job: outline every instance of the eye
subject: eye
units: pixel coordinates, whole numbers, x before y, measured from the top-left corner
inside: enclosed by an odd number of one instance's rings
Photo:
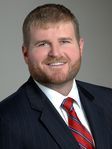
[[[71,43],[70,40],[61,40],[60,43],[63,44],[67,44]]]
[[[39,47],[45,47],[49,45],[47,42],[41,42],[36,45]]]

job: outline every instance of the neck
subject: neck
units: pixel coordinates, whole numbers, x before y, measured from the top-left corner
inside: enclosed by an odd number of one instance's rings
[[[71,90],[73,85],[73,80],[71,80],[62,84],[42,84],[46,86],[47,86],[47,87],[52,89],[56,91],[65,96],[67,96]]]

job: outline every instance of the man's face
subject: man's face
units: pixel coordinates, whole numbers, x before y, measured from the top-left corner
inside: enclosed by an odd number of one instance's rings
[[[60,22],[62,23],[53,24],[49,24],[48,28],[40,28],[32,27],[30,33],[30,41],[29,46],[28,48],[24,47],[23,48],[23,52],[25,60],[28,65],[31,75],[34,79],[43,84],[60,84],[65,83],[72,80],[76,75],[79,70],[81,61],[83,45],[83,40],[77,41],[75,34],[74,27],[72,23],[70,22],[64,23]]]

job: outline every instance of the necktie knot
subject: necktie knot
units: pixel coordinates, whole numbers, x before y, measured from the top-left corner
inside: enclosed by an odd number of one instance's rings
[[[64,109],[68,112],[72,111],[73,107],[73,102],[75,101],[71,98],[69,97],[65,99],[62,104],[63,109]]]

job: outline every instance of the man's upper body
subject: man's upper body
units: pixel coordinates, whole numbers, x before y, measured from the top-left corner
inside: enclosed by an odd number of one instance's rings
[[[81,118],[81,122],[85,125],[92,135],[95,146],[95,148],[102,149],[109,149],[112,147],[111,142],[112,116],[112,112],[111,108],[112,104],[112,93],[111,89],[100,87],[95,86],[80,82],[76,83],[74,88],[74,80],[80,68],[82,57],[84,41],[80,36],[79,25],[76,17],[72,14],[70,10],[65,7],[61,5],[55,4],[45,4],[47,5],[40,6],[31,11],[26,18],[23,24],[23,43],[22,50],[25,62],[28,66],[31,77],[18,91],[3,101],[0,105],[0,149],[37,149],[35,148],[42,149],[46,148],[47,149],[51,148],[56,149],[60,148],[61,149],[78,149],[80,144],[72,134],[68,128],[66,120],[67,119],[67,115],[62,109],[58,111],[53,101],[52,97],[55,91],[57,98],[59,94],[64,97],[73,96],[78,98],[77,105],[79,102],[78,109],[75,103],[73,107],[76,107],[76,111]],[[51,89],[52,90],[49,97],[48,91]],[[43,88],[45,88],[47,92],[43,91]],[[62,112],[63,116],[59,114]],[[72,94],[74,89],[74,95]]]
[[[0,149],[13,149],[11,148],[20,149],[45,149],[43,148],[50,149],[50,148],[57,149],[78,149],[79,147],[76,141],[72,135],[68,127],[65,122],[56,109],[47,97],[37,85],[31,77],[19,90],[0,103]],[[101,149],[112,149],[111,141],[112,121],[112,114],[111,116],[112,110],[112,90],[110,89],[93,85],[78,81],[76,81],[77,85],[82,106],[83,106],[89,125],[89,127],[93,136],[96,148]]]

